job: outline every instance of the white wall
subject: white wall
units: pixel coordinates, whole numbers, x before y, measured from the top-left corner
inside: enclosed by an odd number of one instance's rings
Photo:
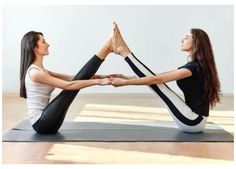
[[[96,52],[111,32],[112,28],[112,21],[116,20],[119,25],[126,41],[135,54],[149,67],[155,72],[163,72],[174,69],[186,63],[186,53],[180,52],[180,40],[190,28],[195,27],[204,29],[209,35],[211,39],[215,55],[216,62],[223,92],[226,93],[233,93],[233,57],[233,6],[149,6],[64,6],[24,6],[3,6],[3,19],[2,32],[3,38],[2,81],[3,92],[18,92],[19,86],[20,41],[23,35],[30,30],[41,31],[50,45],[50,54],[45,60],[45,64],[47,68],[55,71],[73,74]],[[121,57],[111,54],[102,65],[98,72],[102,74],[119,72],[120,73],[132,75],[133,73],[125,61]],[[146,86],[114,88],[109,86],[107,87],[93,87],[82,90],[83,92],[90,93],[140,93],[151,92]],[[175,82],[169,84],[175,91],[180,92]]]

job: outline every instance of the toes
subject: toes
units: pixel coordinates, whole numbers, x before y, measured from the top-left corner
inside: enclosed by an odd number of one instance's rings
[[[116,22],[113,22],[114,26],[114,30],[115,28],[117,31],[118,27],[118,24],[117,26]]]
[[[119,30],[119,28],[117,24],[115,24],[115,27],[118,32]]]
[[[117,27],[117,25],[115,21],[113,23],[114,27]]]

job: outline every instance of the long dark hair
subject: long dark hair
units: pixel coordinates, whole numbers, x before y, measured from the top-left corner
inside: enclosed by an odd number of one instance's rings
[[[26,33],[23,37],[21,41],[21,53],[20,70],[20,97],[27,98],[25,84],[25,79],[26,73],[30,65],[35,61],[35,56],[36,58],[34,51],[35,47],[37,47],[37,42],[39,39],[39,35],[44,35],[40,32],[31,31],[27,33]]]
[[[191,32],[193,40],[193,44],[192,59],[198,62],[200,66],[200,72],[202,76],[204,85],[205,96],[208,101],[212,109],[214,107],[216,103],[220,101],[220,92],[221,92],[220,88],[220,84],[217,71],[213,52],[211,43],[209,37],[206,32],[200,29],[191,29]]]

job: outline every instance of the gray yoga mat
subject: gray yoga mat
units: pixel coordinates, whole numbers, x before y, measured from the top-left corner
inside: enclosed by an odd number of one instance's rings
[[[234,136],[213,123],[207,124],[206,128],[203,132],[199,133],[186,133],[179,130],[178,128],[174,127],[172,122],[168,122],[163,126],[160,126],[164,124],[160,121],[155,123],[162,123],[158,126],[152,126],[132,124],[133,125],[125,124],[104,123],[98,122],[64,122],[58,133],[50,135],[46,135],[35,133],[30,124],[29,120],[24,120],[14,128],[4,134],[2,138],[3,142],[70,142],[91,141],[104,142],[108,141],[111,142],[234,142]]]

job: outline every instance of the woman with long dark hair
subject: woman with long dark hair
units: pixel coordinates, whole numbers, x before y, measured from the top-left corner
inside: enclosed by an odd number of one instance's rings
[[[102,78],[106,76],[94,75],[104,60],[109,53],[113,52],[112,40],[112,36],[108,39],[100,49],[82,68],[75,76],[67,75],[53,72],[48,70],[44,67],[43,62],[44,56],[49,54],[48,50],[49,44],[45,40],[41,32],[30,31],[23,36],[21,43],[21,52],[20,75],[20,96],[27,99],[28,110],[30,119],[32,125],[34,130],[39,133],[45,134],[49,134],[56,133],[60,127],[63,122],[68,109],[70,105],[80,89],[95,85],[106,85],[110,84],[110,80],[107,78]],[[49,103],[50,96],[55,87],[63,89],[64,90]]]
[[[199,132],[204,129],[209,113],[209,107],[213,108],[216,103],[220,101],[220,83],[218,77],[212,48],[210,40],[206,32],[200,29],[191,29],[189,33],[183,38],[182,43],[181,50],[188,53],[189,62],[175,70],[165,73],[159,74],[155,74],[146,66],[132,53],[120,34],[118,26],[116,24],[113,42],[114,48],[114,52],[124,57],[131,68],[139,78],[125,76],[121,74],[113,74],[112,85],[117,87],[127,85],[149,85],[156,95],[160,97],[164,102],[173,118],[176,122],[180,129],[186,132]],[[178,86],[183,92],[185,100],[183,100],[164,83],[170,82],[171,81],[177,81]]]

